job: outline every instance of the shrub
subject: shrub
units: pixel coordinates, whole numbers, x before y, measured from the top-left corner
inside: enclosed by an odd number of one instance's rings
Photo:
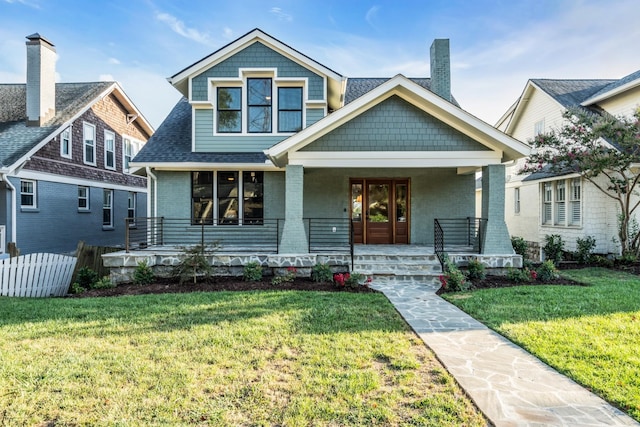
[[[154,280],[155,276],[154,275],[153,270],[148,264],[146,260],[139,261],[133,275],[133,284],[142,286],[151,284]]]
[[[564,246],[564,242],[561,236],[556,234],[545,236],[545,244],[543,248],[545,255],[546,259],[551,260],[554,264],[558,265],[562,261],[563,257]]]
[[[78,270],[76,277],[76,281],[81,288],[90,289],[94,283],[98,281],[99,278],[97,273],[89,267],[83,267]]]
[[[207,245],[201,245],[199,244],[192,247],[181,247],[183,253],[178,264],[173,269],[173,276],[178,277],[181,284],[192,278],[195,285],[198,276],[203,276],[207,278],[211,275],[212,268],[206,257]]]
[[[70,293],[75,294],[79,294],[85,292],[87,289],[81,286],[79,283],[75,282],[71,284],[70,289]]]
[[[243,279],[246,281],[258,281],[262,280],[263,275],[262,266],[256,261],[252,261],[248,263],[243,267]]]
[[[283,283],[288,283],[293,282],[295,278],[297,273],[297,269],[295,267],[291,266],[286,269],[287,270],[286,274],[273,277],[272,281],[271,282],[272,285],[279,285]]]
[[[634,255],[636,254],[629,252],[627,252],[622,254],[619,258],[617,258],[616,262],[621,265],[627,265],[635,263],[638,259],[637,255]]]
[[[555,265],[551,260],[546,260],[548,261],[543,262],[537,270],[537,275],[540,280],[544,282],[554,280],[558,278],[559,276],[558,270]]]
[[[349,276],[345,281],[345,285],[348,287],[352,288],[356,288],[359,286],[367,286],[368,284],[371,280],[367,278],[364,274],[356,272],[352,272]]]
[[[350,273],[346,272],[347,273],[335,273],[333,276],[333,280],[337,287],[344,287],[346,283],[346,282],[350,277]]]
[[[461,291],[465,291],[471,289],[471,283],[467,279],[462,271],[445,255],[445,261],[444,259],[445,269],[444,274],[439,277],[443,289],[454,292]]]
[[[481,280],[486,277],[485,268],[484,264],[477,259],[473,259],[468,262],[468,270],[467,275],[469,280]]]
[[[576,242],[577,244],[577,250],[575,254],[576,259],[580,264],[584,264],[590,262],[592,257],[592,253],[595,248],[596,244],[595,238],[591,236],[588,236],[584,238],[577,238]]]
[[[599,255],[594,255],[592,258],[592,262],[596,265],[602,267],[608,268],[612,268],[614,265],[614,261],[606,257]]]
[[[116,285],[110,280],[109,276],[105,276],[93,283],[93,284],[90,289],[110,289],[116,287]]]
[[[527,258],[527,255],[528,245],[527,241],[523,238],[518,236],[512,236],[511,239],[511,243],[515,253],[522,256],[524,262]]]
[[[529,283],[537,277],[537,273],[532,275],[532,271],[527,268],[517,269],[519,268],[508,268],[506,277],[510,280],[516,283]]]
[[[329,265],[325,263],[320,263],[322,264],[317,264],[312,267],[311,277],[314,282],[331,282],[333,277],[331,269]]]

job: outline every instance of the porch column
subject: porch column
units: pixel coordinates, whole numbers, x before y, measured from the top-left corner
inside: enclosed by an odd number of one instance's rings
[[[308,253],[308,245],[303,218],[303,207],[304,169],[302,165],[286,165],[285,192],[285,219],[279,249],[279,253],[292,254]]]
[[[483,168],[482,175],[482,217],[487,219],[486,227],[483,240],[482,251],[483,254],[513,254],[514,252],[511,244],[510,237],[505,220],[505,165],[490,165]]]

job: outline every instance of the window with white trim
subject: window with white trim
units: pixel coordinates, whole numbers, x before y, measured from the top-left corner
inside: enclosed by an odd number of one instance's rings
[[[259,225],[263,223],[264,205],[263,185],[264,173],[260,171],[196,171],[192,173],[192,223],[197,224],[236,225]]]
[[[249,78],[247,81],[247,112],[248,122],[247,127],[249,133],[271,133],[272,129],[272,78]]]
[[[103,228],[113,228],[113,190],[105,189],[103,191]]]
[[[123,172],[128,173],[130,172],[129,164],[134,157],[137,153],[141,144],[140,142],[132,138],[127,136],[123,136]]]
[[[72,144],[71,137],[72,133],[71,130],[71,126],[64,129],[60,135],[60,153],[61,157],[72,159]]]
[[[302,130],[302,99],[303,95],[301,87],[278,87],[278,132],[296,132]]]
[[[78,210],[87,211],[90,209],[89,202],[89,187],[83,186],[78,186]]]
[[[520,189],[521,188],[518,187],[514,188],[514,212],[515,214],[519,214],[520,212]]]
[[[581,226],[581,221],[582,217],[581,212],[582,205],[581,194],[581,178],[571,178],[545,182],[541,184],[542,198],[542,208],[541,217],[543,225],[551,225],[561,227],[574,227]]]
[[[219,87],[217,90],[217,132],[222,133],[240,133],[242,130],[242,113],[241,109],[242,101],[242,89],[239,87]]]
[[[96,143],[95,136],[96,134],[94,125],[87,123],[83,123],[83,162],[86,164],[96,166],[96,162],[95,147]]]
[[[534,137],[544,133],[545,123],[544,119],[542,119],[534,124]]]
[[[20,180],[20,193],[21,207],[33,209],[37,208],[37,182],[33,180]]]
[[[135,227],[136,209],[136,205],[137,193],[135,192],[129,192],[128,195],[128,206],[127,215],[129,227]]]
[[[110,131],[104,130],[104,160],[106,169],[114,170],[116,169],[115,146],[115,133]]]

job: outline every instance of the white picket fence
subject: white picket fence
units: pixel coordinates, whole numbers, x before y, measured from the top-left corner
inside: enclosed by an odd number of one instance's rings
[[[0,295],[15,297],[39,297],[62,296],[67,293],[77,260],[75,257],[48,253],[37,253],[6,259],[0,261]]]

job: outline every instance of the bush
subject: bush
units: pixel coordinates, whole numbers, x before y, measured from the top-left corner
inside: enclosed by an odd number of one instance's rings
[[[79,283],[75,282],[73,283],[72,283],[69,290],[71,294],[79,294],[85,292],[87,289],[81,286]]]
[[[105,276],[93,283],[93,284],[90,289],[110,289],[116,287],[116,285],[110,280],[109,276]]]
[[[146,259],[137,263],[137,266],[134,272],[133,277],[133,284],[142,286],[151,284],[154,280],[155,276],[152,268],[148,265]]]
[[[591,261],[592,253],[596,246],[596,242],[595,238],[591,236],[588,236],[584,238],[579,238],[576,240],[577,246],[577,250],[575,253],[576,260],[581,264],[585,264]]]
[[[317,264],[312,268],[311,277],[314,282],[331,282],[333,278],[333,274],[329,265],[324,263],[320,263],[322,264]]]
[[[364,274],[356,272],[352,272],[349,276],[345,281],[345,285],[348,287],[352,288],[356,288],[359,286],[367,286],[368,284],[371,280],[367,278]]]
[[[263,274],[262,267],[257,261],[252,261],[248,263],[243,267],[243,279],[246,281],[258,281],[262,280]]]
[[[524,262],[527,258],[528,243],[527,242],[524,238],[516,236],[512,236],[511,239],[511,243],[515,253],[522,256]]]
[[[623,253],[620,257],[616,259],[616,262],[621,265],[629,265],[634,263],[637,262],[638,258],[635,254],[630,252],[625,252],[627,253]]]
[[[92,287],[94,283],[98,281],[99,278],[97,272],[88,267],[83,267],[78,270],[76,277],[77,284],[83,288],[88,289]]]
[[[469,280],[483,280],[486,276],[484,263],[483,265],[478,259],[473,259],[468,262],[468,271],[467,275]]]
[[[198,276],[203,276],[207,278],[211,275],[212,268],[206,257],[207,245],[199,245],[199,244],[192,247],[181,247],[183,254],[180,259],[180,261],[173,269],[173,276],[178,277],[181,284],[192,278],[195,285]]]
[[[560,235],[555,234],[545,236],[545,244],[543,248],[545,255],[546,259],[551,260],[554,264],[558,265],[562,261],[563,257],[564,245],[564,241]]]
[[[606,257],[599,255],[594,255],[592,258],[592,262],[596,265],[601,267],[610,268],[614,267],[614,261]]]
[[[545,282],[557,279],[559,275],[558,271],[555,265],[551,260],[546,260],[548,261],[543,262],[540,267],[536,270],[537,272],[538,279]]]
[[[528,268],[524,268],[520,269],[516,268],[508,268],[506,277],[510,280],[514,282],[519,284],[526,283],[530,283],[538,278],[538,274],[535,270],[531,270]]]
[[[272,281],[271,282],[272,285],[279,285],[283,283],[288,283],[293,282],[295,278],[297,273],[297,269],[295,267],[291,266],[286,269],[287,270],[286,274],[273,277]]]
[[[444,274],[439,277],[443,289],[449,291],[455,292],[460,291],[465,291],[471,289],[471,284],[460,269],[445,255],[445,261],[444,259],[445,269]]]

